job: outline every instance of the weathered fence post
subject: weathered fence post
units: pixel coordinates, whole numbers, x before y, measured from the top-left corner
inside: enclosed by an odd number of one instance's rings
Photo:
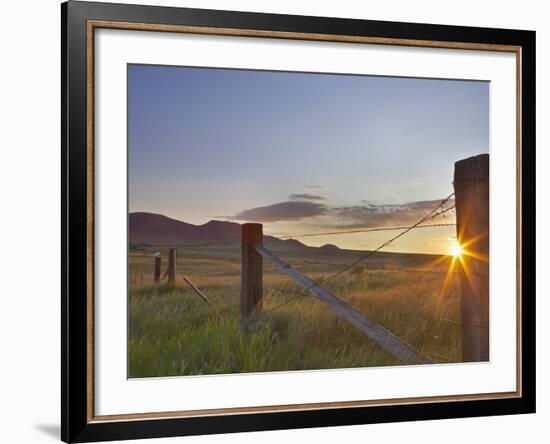
[[[155,258],[154,267],[154,283],[157,284],[160,282],[161,272],[161,267],[162,259],[160,256],[156,256]]]
[[[463,362],[489,361],[489,154],[484,154],[462,160],[455,163],[454,182],[457,231],[457,241],[464,251],[460,259],[462,265],[461,280],[461,306]]]
[[[262,224],[250,223],[242,224],[242,236],[241,241],[242,245],[241,296],[240,309],[242,318],[247,318],[261,310],[263,290],[263,259],[261,255],[257,253],[254,247],[255,244],[263,244],[263,228]]]
[[[169,255],[168,276],[168,284],[174,286],[176,281],[176,268],[177,256],[177,252],[176,248],[170,248],[169,251]]]

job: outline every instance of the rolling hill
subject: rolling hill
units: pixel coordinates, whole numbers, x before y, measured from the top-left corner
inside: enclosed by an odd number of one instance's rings
[[[196,225],[170,218],[160,214],[141,212],[129,213],[129,243],[134,246],[147,245],[151,246],[156,245],[190,246],[240,243],[241,237],[241,225],[237,223],[217,220],[212,220],[202,225]],[[304,244],[294,239],[284,240],[265,235],[264,242],[268,245],[296,249],[307,248]]]
[[[129,250],[157,251],[170,247],[185,247],[184,251],[190,256],[205,257],[221,257],[239,260],[241,253],[241,224],[232,222],[213,220],[201,225],[194,225],[159,214],[144,212],[129,213]],[[341,262],[343,264],[358,260],[365,255],[366,251],[342,249],[332,244],[326,244],[319,247],[308,246],[295,239],[284,240],[264,234],[264,244],[273,252],[283,257],[301,261]],[[430,265],[438,255],[406,253],[380,251],[361,264],[377,268],[400,265],[410,267],[416,266],[420,267]],[[446,265],[442,261],[442,268]]]

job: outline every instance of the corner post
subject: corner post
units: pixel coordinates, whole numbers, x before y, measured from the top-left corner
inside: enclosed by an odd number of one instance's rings
[[[489,154],[483,154],[456,162],[454,176],[455,201],[457,228],[457,241],[464,251],[460,259],[462,265],[460,274],[461,286],[461,304],[463,361],[468,362],[489,361]]]

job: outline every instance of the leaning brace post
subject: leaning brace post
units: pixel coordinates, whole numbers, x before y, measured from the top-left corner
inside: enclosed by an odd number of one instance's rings
[[[384,349],[400,359],[408,363],[433,363],[431,359],[420,352],[388,330],[367,318],[351,306],[330,292],[321,287],[315,282],[308,277],[294,269],[288,263],[269,251],[261,245],[256,244],[256,250],[261,256],[269,261],[281,272],[289,276],[295,281],[304,287],[313,296],[330,306],[338,316],[349,322]]]
[[[176,281],[176,270],[177,252],[176,248],[170,248],[169,251],[169,256],[168,277],[168,284],[172,286],[174,286]]]
[[[242,236],[241,240],[242,246],[241,285],[241,294],[240,307],[241,317],[245,319],[261,311],[263,290],[263,260],[261,255],[256,252],[255,245],[258,244],[263,245],[263,228],[262,224],[250,223],[242,224]]]
[[[489,361],[489,199],[489,154],[483,154],[455,162],[454,182],[457,231],[457,241],[463,249],[459,264],[461,268],[461,306],[463,362]]]
[[[154,284],[158,284],[160,283],[161,271],[162,258],[160,256],[156,256],[155,258],[154,267]]]

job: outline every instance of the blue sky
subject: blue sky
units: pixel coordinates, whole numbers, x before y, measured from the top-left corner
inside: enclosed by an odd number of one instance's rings
[[[489,86],[487,82],[219,69],[128,65],[128,84],[129,211],[146,211],[164,214],[190,223],[201,224],[213,219],[262,222],[266,233],[287,234],[316,231],[349,226],[375,226],[406,222],[431,206],[430,201],[441,199],[452,192],[453,165],[457,160],[489,151]],[[415,242],[402,240],[400,250],[426,249],[427,241],[434,241],[430,251],[440,249],[453,230],[425,230]],[[348,248],[370,248],[380,239],[382,235],[366,234],[331,238],[330,242]],[[310,238],[302,240],[312,245],[325,243],[329,239]],[[420,209],[409,203],[428,202]]]

